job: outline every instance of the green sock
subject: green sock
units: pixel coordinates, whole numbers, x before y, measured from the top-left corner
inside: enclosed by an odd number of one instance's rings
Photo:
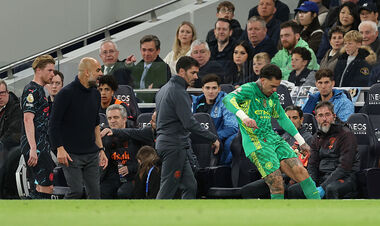
[[[308,177],[308,178],[300,182],[300,185],[307,199],[320,199],[320,195],[316,188],[315,183],[311,178],[312,177]]]
[[[271,199],[284,199],[284,194],[271,194]]]

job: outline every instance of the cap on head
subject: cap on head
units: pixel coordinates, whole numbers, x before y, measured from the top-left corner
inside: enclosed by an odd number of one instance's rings
[[[295,9],[296,12],[300,11],[305,12],[312,12],[317,13],[319,12],[318,5],[314,2],[308,1],[306,1],[302,3],[299,7]]]
[[[359,9],[359,14],[362,10],[366,10],[370,12],[376,12],[374,13],[378,12],[378,10],[376,4],[372,3],[364,3]]]

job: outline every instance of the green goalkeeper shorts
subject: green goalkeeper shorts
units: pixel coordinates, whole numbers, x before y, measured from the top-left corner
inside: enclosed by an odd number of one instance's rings
[[[260,141],[262,148],[255,151],[251,153],[248,157],[251,161],[255,164],[263,178],[280,168],[280,162],[284,159],[293,158],[297,158],[297,156],[293,150],[290,146],[285,140],[282,139],[275,144],[270,144],[261,140]]]

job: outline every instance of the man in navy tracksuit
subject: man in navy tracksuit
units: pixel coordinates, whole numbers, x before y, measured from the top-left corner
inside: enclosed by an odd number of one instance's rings
[[[192,172],[191,167],[187,158],[187,151],[190,147],[188,142],[189,132],[191,132],[202,137],[215,145],[215,153],[219,152],[219,143],[218,136],[202,128],[199,122],[196,121],[191,111],[191,101],[186,89],[189,85],[192,86],[197,78],[197,74],[199,70],[199,63],[194,59],[185,55],[179,59],[176,66],[177,75],[173,76],[167,84],[165,84],[157,94],[156,99],[157,125],[157,133],[156,148],[159,155],[162,160],[162,167],[160,189],[157,195],[157,199],[172,199],[180,185],[183,191],[182,199],[191,199],[196,197],[196,193],[197,183]]]
[[[78,199],[82,197],[84,183],[88,197],[89,199],[100,199],[99,165],[107,168],[108,163],[100,135],[99,117],[100,99],[100,94],[95,87],[97,79],[102,75],[101,67],[98,61],[92,58],[86,57],[81,60],[79,64],[79,72],[75,80],[62,89],[55,98],[52,111],[49,127],[49,135],[53,149],[57,149],[57,158],[59,163],[63,165],[63,169],[67,183],[71,191],[64,196],[68,199]]]

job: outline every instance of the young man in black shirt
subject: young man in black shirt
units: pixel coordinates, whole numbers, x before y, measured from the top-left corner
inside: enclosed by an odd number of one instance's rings
[[[55,60],[49,55],[43,55],[36,58],[32,65],[34,72],[34,77],[32,81],[25,86],[21,99],[21,103],[23,115],[23,133],[21,139],[21,150],[26,162],[31,169],[37,182],[36,191],[31,194],[31,198],[49,198],[49,194],[52,194],[53,190],[53,176],[52,172],[55,167],[50,155],[50,146],[47,135],[49,111],[49,104],[43,87],[51,82],[54,75],[54,70]]]

